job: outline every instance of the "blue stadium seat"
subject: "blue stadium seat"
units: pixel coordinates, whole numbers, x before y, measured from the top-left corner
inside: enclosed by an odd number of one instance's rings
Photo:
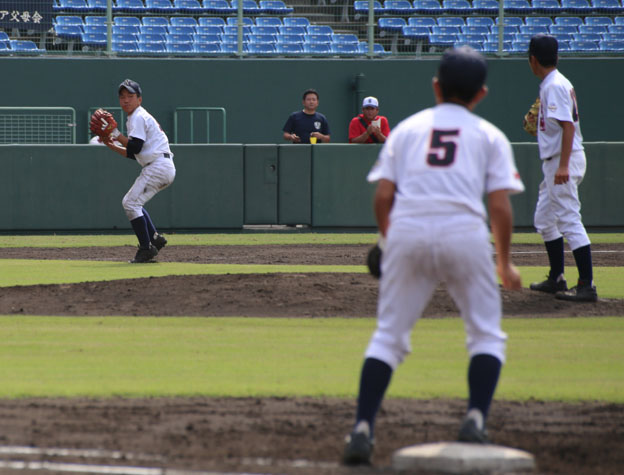
[[[518,27],[524,25],[525,23],[524,19],[521,17],[504,17],[504,25],[507,26],[516,26]],[[498,26],[499,22],[499,17],[497,17],[495,22]]]
[[[528,52],[529,41],[513,41],[511,47],[511,51],[514,52],[520,53],[524,53]]]
[[[511,34],[518,33],[519,31],[519,27],[514,25],[509,25],[511,26],[505,26],[502,28],[504,34]],[[493,34],[498,34],[500,27],[499,25],[492,25],[490,29],[490,33]]]
[[[578,26],[583,24],[583,19],[579,17],[575,16],[563,16],[561,17],[555,17],[554,22],[557,25],[573,25],[578,27]]]
[[[165,17],[149,16],[145,16],[141,18],[142,22],[142,25],[145,26],[165,26],[165,27],[169,25],[169,19]]]
[[[262,26],[254,25],[250,27],[251,31],[252,34],[271,35],[278,35],[279,33],[279,28],[274,26]]]
[[[236,17],[228,17],[226,20],[226,24],[230,26],[233,26],[238,25],[238,18]],[[242,22],[244,26],[250,26],[254,25],[254,22],[252,18],[248,17],[243,17]]]
[[[569,43],[571,51],[580,52],[591,52],[599,50],[598,43],[593,41],[578,41],[574,40]]]
[[[303,44],[304,42],[304,35],[278,35],[277,38],[277,43],[280,44]]]
[[[323,55],[331,53],[331,43],[304,43],[304,53],[315,55]]]
[[[384,13],[392,15],[402,15],[406,16],[411,14],[413,11],[412,4],[407,0],[386,0],[384,3]]]
[[[277,17],[257,17],[255,23],[258,26],[267,26],[278,27],[283,25],[281,18]]]
[[[549,28],[549,33],[553,35],[560,34],[571,34],[578,33],[578,28],[574,25],[566,25],[554,24],[556,25],[551,25]]]
[[[117,4],[113,7],[113,11],[116,13],[120,12],[133,14],[140,15],[146,12],[147,10],[142,0],[117,0]]]
[[[131,42],[120,42],[122,43],[112,42],[112,48],[113,52],[125,54],[132,54],[139,52],[138,42],[129,43]]]
[[[305,27],[299,26],[290,26],[284,25],[280,27],[278,27],[280,35],[281,34],[298,34],[303,35],[307,33],[307,31]]]
[[[356,16],[361,16],[368,15],[368,10],[369,4],[368,0],[355,0],[354,3],[354,9]],[[374,0],[373,7],[373,11],[376,16],[384,13],[384,8],[380,1]]]
[[[198,25],[197,20],[193,17],[185,16],[181,17],[171,17],[170,20],[170,25],[173,26],[179,26],[192,27],[194,30]]]
[[[304,43],[315,44],[330,44],[332,41],[331,35],[314,35],[306,34],[308,35],[304,35]]]
[[[160,43],[145,43],[139,42],[138,46],[139,48],[139,52],[144,53],[158,54],[162,54],[167,52],[166,44],[164,42]]]
[[[532,4],[533,8],[533,13],[538,14],[558,14],[564,12],[558,0],[533,0]]]
[[[89,13],[98,12],[105,12],[107,9],[107,0],[87,0],[88,11]]]
[[[613,20],[609,17],[601,16],[593,17],[595,16],[589,16],[585,17],[585,25],[607,26],[613,24]]]
[[[107,26],[105,25],[85,25],[83,29],[84,33],[89,34],[102,34],[106,35],[107,33]]]
[[[498,33],[488,33],[485,40],[487,42],[492,42],[497,43],[499,39],[499,37]],[[511,43],[510,42],[514,41],[515,37],[514,33],[503,33],[503,41]]]
[[[403,27],[402,34],[404,37],[410,40],[421,41],[426,40],[429,36],[431,34],[430,27],[426,26],[412,26],[408,25]]]
[[[473,8],[473,12],[480,14],[487,15],[494,15],[498,14],[499,9],[498,0],[473,0],[472,4]]]
[[[438,15],[442,13],[442,7],[438,0],[414,0],[413,5],[413,12],[423,15]]]
[[[494,42],[490,41],[486,41],[483,45],[483,52],[491,52],[489,53],[498,52],[499,50],[499,45],[497,41]],[[510,41],[506,41],[504,42],[503,43],[503,51],[510,51],[512,48],[512,42]]]
[[[196,28],[191,26],[171,25],[167,28],[168,33],[171,34],[177,34],[194,35],[196,32]]]
[[[311,24],[308,18],[304,17],[284,17],[283,20],[283,26],[303,27],[306,28],[310,26],[311,26]]]
[[[138,41],[138,34],[126,33],[116,33],[118,34],[113,33],[112,36],[112,42],[115,43],[119,44],[124,43],[137,43]]]
[[[532,35],[538,34],[539,33],[548,34],[548,27],[539,25],[523,25],[519,27],[519,29],[520,33],[524,33]]]
[[[452,47],[457,39],[457,34],[436,34],[432,33],[429,37],[429,41],[431,45],[447,47]]]
[[[251,43],[275,44],[277,41],[277,35],[265,34],[253,34],[253,33],[249,35],[249,43]]]
[[[61,15],[55,17],[54,23],[58,25],[71,25],[83,27],[84,23],[81,16],[72,16],[74,15],[67,16]]]
[[[592,0],[591,4],[594,13],[601,14],[599,13],[612,15],[617,14],[621,14],[624,10],[624,9],[620,4],[619,0]]]
[[[222,43],[234,43],[234,44],[238,43],[238,35],[228,34],[222,34],[221,39]],[[248,37],[247,35],[243,35],[243,43],[248,43]]]
[[[602,34],[602,40],[609,41],[624,41],[624,33],[614,33],[608,32]]]
[[[146,0],[146,8],[149,13],[166,14],[172,14],[177,10],[173,6],[170,0]]]
[[[404,26],[407,26],[406,20],[403,18],[394,17],[390,18],[386,17],[381,17],[378,21],[379,30],[383,32],[383,31],[387,32],[396,33],[401,32]]]
[[[191,14],[195,15],[200,14],[204,11],[202,6],[198,0],[174,0],[174,7],[178,13],[187,14]]]
[[[561,0],[561,5],[565,13],[572,14],[583,14],[581,15],[591,14],[593,10],[588,1],[589,0]],[[575,47],[571,44],[571,48]]]
[[[533,7],[531,5],[528,0],[503,0],[503,5],[505,13],[512,14],[530,15],[533,11]]]
[[[86,33],[86,32],[82,34],[81,40],[83,44],[92,47],[107,47],[107,35],[104,33]]]
[[[587,25],[583,24],[585,25],[579,25],[578,28],[578,32],[581,33],[590,33],[599,34],[606,33],[608,28],[604,25]]]
[[[567,44],[571,41],[575,39],[574,38],[573,34],[567,33],[557,33],[552,35],[557,41],[559,46],[560,46],[565,43],[566,44]]]
[[[167,44],[191,44],[194,42],[193,35],[189,34],[167,34],[165,36]]]
[[[217,44],[221,42],[221,35],[219,34],[202,34],[196,33],[198,34],[193,35],[194,42],[195,44],[200,43],[204,44],[207,43],[217,43]]]
[[[494,25],[494,20],[490,17],[467,17],[466,20],[466,25],[473,26],[485,26],[489,28],[490,27]]]
[[[599,43],[599,48],[601,51],[612,52],[624,52],[624,40],[620,41],[615,41],[601,40]]]
[[[461,27],[461,32],[464,34],[472,34],[485,35],[489,33],[490,33],[490,29],[486,26],[485,26],[466,25]]]
[[[218,26],[222,28],[227,24],[223,18],[215,17],[199,17],[198,22],[199,26]]]
[[[607,26],[607,29],[609,33],[624,33],[624,24],[616,24],[618,23],[611,25]]]
[[[303,43],[276,43],[276,54],[289,55],[293,54],[295,55],[304,54],[304,47]]]
[[[236,9],[232,8],[229,3],[225,0],[204,0],[202,4],[203,6],[204,12],[212,14],[227,15],[235,13]]]
[[[349,44],[356,44],[356,45],[360,42],[355,34],[334,34],[331,36],[332,42],[332,43]]]
[[[534,34],[528,33],[518,33],[514,34],[514,41],[519,42],[529,42],[533,35]]]
[[[77,25],[56,25],[54,28],[55,32],[58,37],[70,40],[80,40],[83,33],[83,28]]]
[[[166,43],[166,48],[168,53],[181,54],[189,54],[194,52],[193,43]]]
[[[242,0],[243,14],[250,14],[255,15],[260,13],[260,9],[258,5],[255,0]],[[231,0],[231,7],[237,10],[238,8],[238,0]]]
[[[332,27],[328,25],[309,25],[306,29],[306,33],[314,35],[319,34],[324,35],[322,34],[327,34],[331,35],[334,33]]]
[[[473,49],[477,51],[483,51],[483,42],[475,42],[465,41],[461,39],[459,39],[454,43],[453,47],[469,46]]]
[[[168,26],[150,25],[142,25],[140,28],[140,33],[149,34],[159,34],[164,35],[168,33]]]
[[[460,27],[456,26],[440,26],[436,25],[436,26],[431,27],[432,34],[441,35],[459,34],[461,31]]]
[[[221,53],[221,47],[219,43],[199,43],[195,42],[193,46],[193,51],[196,53],[210,54]]]
[[[83,13],[87,12],[89,8],[85,0],[59,0],[59,10],[67,12]]]
[[[238,26],[236,25],[227,25],[222,29],[224,30],[224,34],[237,36],[238,32]],[[251,27],[249,26],[243,26],[242,30],[244,35],[248,35],[251,34]]]
[[[166,41],[165,34],[143,33],[139,33],[138,38],[139,43],[163,43],[163,45]]]
[[[141,25],[141,21],[138,17],[132,16],[118,16],[114,18],[114,24],[117,25],[127,25],[140,27]]]
[[[86,25],[106,25],[106,17],[102,16],[85,16],[84,23]]]
[[[486,36],[485,34],[469,34],[461,33],[457,35],[457,42],[460,42],[462,44],[466,44],[470,45],[478,43],[481,44],[485,42]]]
[[[572,39],[578,41],[589,41],[598,42],[604,39],[601,34],[591,33],[576,33]]]
[[[112,33],[115,34],[122,34],[126,33],[138,35],[140,32],[140,27],[135,25],[113,25],[112,28]]]
[[[289,7],[281,0],[259,0],[259,6],[263,14],[269,14],[286,15],[291,13],[295,10],[293,8]]]
[[[445,14],[454,15],[463,15],[470,14],[472,9],[472,5],[466,0],[442,0],[442,9]]]
[[[549,27],[554,24],[554,23],[551,17],[543,17],[539,16],[541,17],[528,17],[524,20],[526,25],[531,25],[544,26]]]
[[[408,26],[425,26],[429,27],[434,26],[437,24],[436,19],[432,17],[409,17],[408,20]]]
[[[360,54],[359,49],[359,42],[357,43],[331,43],[331,53],[338,55],[356,55]]]
[[[465,21],[463,17],[453,16],[442,16],[437,18],[437,25],[440,26],[463,26],[466,24]]]
[[[230,54],[234,54],[238,53],[238,47],[237,43],[222,43],[221,46],[221,53]],[[246,53],[248,50],[247,44],[243,44],[242,47],[242,51]]]
[[[260,43],[249,43],[248,47],[248,51],[250,54],[261,55],[272,55],[276,54],[276,49],[274,44]]]
[[[387,51],[386,51],[382,44],[377,43],[373,43],[373,53],[376,55],[385,55],[391,53]],[[368,52],[368,43],[366,42],[360,42],[358,46],[358,50],[360,54],[367,54]]]

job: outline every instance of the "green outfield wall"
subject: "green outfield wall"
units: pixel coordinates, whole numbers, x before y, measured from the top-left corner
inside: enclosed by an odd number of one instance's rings
[[[222,145],[172,145],[177,172],[173,185],[156,196],[146,207],[160,228],[184,230],[221,229],[240,229],[246,225],[305,225],[315,228],[358,228],[375,226],[372,208],[374,185],[366,183],[366,176],[378,155],[380,145],[321,144],[317,145],[226,144]],[[130,228],[121,205],[122,198],[140,172],[140,165],[110,151],[106,147],[89,145],[49,146],[0,146],[0,232],[81,230],[90,231],[110,231]],[[624,143],[587,143],[588,171],[580,188],[584,224],[592,228],[624,229],[624,188],[620,185],[624,172]],[[542,173],[535,143],[513,143],[517,165],[526,187],[526,192],[512,197],[516,227],[530,228]]]
[[[379,97],[381,113],[387,116],[391,127],[413,112],[432,105],[431,80],[436,71],[437,58],[407,59],[222,59],[180,58],[176,59],[5,57],[0,59],[3,89],[2,106],[67,106],[76,109],[78,143],[87,143],[87,119],[89,108],[118,106],[117,86],[126,76],[140,81],[144,94],[144,106],[155,115],[173,142],[174,110],[179,107],[223,107],[226,112],[227,143],[273,144],[282,142],[282,128],[289,114],[301,108],[301,91],[311,87],[320,92],[320,111],[328,117],[333,143],[347,143],[349,121],[359,109],[363,96],[372,95]],[[624,69],[622,58],[561,58],[560,69],[575,84],[585,141],[623,141],[621,113],[624,108],[624,95],[620,93]],[[529,137],[521,130],[521,120],[538,93],[539,80],[532,75],[525,57],[489,59],[489,95],[478,107],[477,112],[500,127],[512,142],[525,142]],[[179,142],[190,142],[189,121],[180,115]],[[221,142],[220,130],[216,128],[210,135],[211,144]],[[206,142],[198,129],[192,140],[196,143]],[[211,119],[211,126],[218,127],[219,115]],[[198,118],[194,127],[202,128]]]

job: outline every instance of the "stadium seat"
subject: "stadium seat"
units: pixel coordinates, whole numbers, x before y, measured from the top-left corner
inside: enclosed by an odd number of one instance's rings
[[[199,17],[198,22],[199,26],[217,26],[223,28],[226,24],[225,20],[223,18],[213,17]]]
[[[226,20],[226,24],[230,26],[233,26],[238,25],[238,18],[236,17],[228,17]],[[242,22],[244,26],[250,26],[254,25],[254,22],[252,18],[248,17],[243,17]]]
[[[511,26],[504,26],[503,29],[503,33],[506,34],[511,34],[518,33],[519,31],[519,27],[514,25],[509,25]],[[490,29],[490,33],[493,34],[498,34],[500,28],[499,25],[492,25]]]
[[[212,14],[225,15],[229,15],[235,13],[236,9],[230,6],[230,4],[225,0],[204,0],[202,4],[204,12]]]
[[[564,12],[558,0],[533,0],[532,5],[534,14],[558,14]]]
[[[262,43],[249,43],[248,47],[248,51],[250,54],[263,55],[272,55],[276,54],[276,49],[274,44]]]
[[[197,43],[197,42],[193,44],[193,51],[196,53],[213,54],[217,53],[221,53],[221,48],[219,43]]]
[[[141,43],[163,43],[163,45],[166,41],[165,34],[144,33],[140,33],[138,36],[138,42]]]
[[[443,16],[437,18],[437,25],[440,26],[463,26],[466,24],[464,19],[463,17],[451,16]]]
[[[238,35],[228,34],[222,34],[221,39],[222,43],[232,43],[237,44],[238,42]],[[248,37],[247,35],[243,35],[243,43],[248,43]]]
[[[582,18],[575,16],[562,16],[560,17],[555,17],[554,22],[557,25],[573,25],[578,27],[578,26],[583,24],[583,22]]]
[[[182,54],[186,54],[193,53],[193,43],[170,43],[166,43],[166,48],[168,53]]]
[[[89,8],[85,0],[59,0],[59,10],[67,12],[86,13],[89,9]]]
[[[277,35],[265,34],[253,34],[253,33],[248,36],[250,45],[252,43],[275,44],[277,41]]]
[[[349,44],[356,44],[356,45],[360,42],[355,34],[333,34],[332,36],[331,34],[332,43]]]
[[[177,34],[194,35],[196,32],[196,28],[192,26],[182,25],[171,25],[167,28],[167,32],[171,34]]]
[[[283,1],[279,0],[260,0],[259,5],[261,12],[265,14],[269,14],[286,15],[291,13],[295,10],[291,7],[288,7]]]
[[[437,25],[436,19],[432,17],[409,17],[408,20],[408,26],[424,26],[429,27]]]
[[[602,34],[602,40],[609,41],[624,41],[624,33],[612,33],[608,32]]]
[[[588,16],[586,17],[585,18],[585,25],[607,26],[613,24],[613,20],[609,17],[602,16],[600,17]]]
[[[252,35],[253,34],[275,35],[279,35],[279,28],[274,26],[262,26],[254,25],[250,27]]]
[[[107,26],[105,25],[85,25],[83,29],[84,33],[89,34],[102,34],[106,35],[107,33]]]
[[[219,34],[200,34],[198,33],[192,36],[195,44],[200,43],[220,43],[221,41],[221,35]]]
[[[413,12],[422,15],[438,15],[442,13],[442,7],[438,0],[414,0],[413,5]]]
[[[498,0],[473,0],[472,4],[474,13],[486,15],[494,15],[498,14],[499,9]]]
[[[557,25],[551,25],[549,28],[549,33],[553,35],[560,34],[571,34],[578,33],[578,28],[574,25],[560,25],[555,24]]]
[[[599,43],[599,48],[601,51],[612,52],[624,52],[624,41],[615,41],[601,40]]]
[[[556,33],[552,34],[552,36],[557,39],[558,45],[560,46],[565,43],[566,44],[575,39],[573,35],[574,34],[566,33]]]
[[[583,15],[590,14],[594,11],[588,0],[561,0],[561,5],[564,12],[570,14],[579,14]],[[573,45],[570,46],[573,48]]]
[[[331,53],[338,55],[355,55],[360,54],[359,49],[359,42],[357,43],[331,43]]]
[[[499,45],[497,41],[494,42],[490,41],[486,41],[483,45],[483,52],[487,52],[491,53],[500,51],[499,50]],[[505,41],[503,44],[503,51],[510,51],[512,47],[512,45],[511,41]]]
[[[168,26],[163,26],[153,25],[155,26],[149,25],[142,25],[140,28],[140,33],[149,34],[159,34],[164,35],[168,33]]]
[[[70,40],[80,40],[83,33],[83,30],[81,26],[75,25],[56,25],[54,28],[55,32],[58,37]]]
[[[534,34],[528,33],[518,33],[514,34],[514,41],[517,42],[529,42],[533,35]]]
[[[176,10],[173,6],[170,0],[146,0],[146,9],[149,13],[164,14],[171,14],[176,12]]]
[[[587,25],[583,24],[585,25],[579,25],[578,28],[578,32],[581,33],[587,33],[602,34],[607,32],[607,27],[604,25]]]
[[[469,46],[473,49],[477,51],[483,51],[483,42],[473,42],[465,41],[461,39],[458,39],[454,44],[453,46],[456,47],[465,46]]]
[[[466,0],[442,0],[442,9],[444,14],[455,15],[463,15],[470,14],[472,9],[472,5]]]
[[[496,43],[499,41],[499,37],[498,33],[488,33],[486,36],[485,42],[492,42]],[[507,43],[507,42],[511,43],[510,42],[514,41],[515,37],[514,33],[509,33],[505,32],[504,34],[503,32],[503,41]]]
[[[238,52],[238,47],[237,43],[233,43],[229,42],[231,43],[223,43],[219,46],[221,46],[221,53],[230,54],[237,54]],[[242,47],[242,52],[246,53],[248,50],[247,44],[243,44]]]
[[[113,42],[112,47],[113,52],[124,54],[134,54],[139,52],[138,42],[129,43],[123,42],[119,43]]]
[[[304,35],[304,43],[308,44],[330,44],[332,41],[331,35],[311,35],[307,34],[309,35]]]
[[[378,25],[380,32],[386,32],[397,33],[402,31],[403,27],[407,25],[406,20],[402,18],[395,17],[389,18],[380,18],[378,21]]]
[[[174,7],[178,13],[195,15],[200,14],[205,11],[202,6],[198,0],[174,0]]]
[[[171,17],[170,20],[170,25],[173,26],[179,26],[192,27],[194,30],[198,25],[197,20],[193,17],[185,16],[181,16],[183,17]]]
[[[92,47],[107,47],[107,37],[106,33],[88,33],[86,32],[82,34],[81,40],[84,45]]]
[[[434,34],[432,33],[429,37],[429,41],[431,45],[438,46],[452,47],[457,39],[457,34]]]
[[[402,28],[402,36],[409,40],[422,41],[427,39],[431,33],[430,28],[426,26],[412,26],[408,25]]]
[[[607,26],[607,29],[609,33],[624,33],[624,24],[616,24],[618,23],[611,25]]]
[[[575,33],[572,39],[576,41],[592,41],[597,43],[598,42],[604,39],[601,34],[591,33]]]
[[[107,9],[107,0],[88,0],[86,1],[88,8],[88,13],[99,12],[105,12]]]
[[[457,42],[464,44],[472,45],[477,43],[481,44],[485,42],[486,36],[485,34],[469,34],[461,33],[457,35]]]
[[[505,13],[512,14],[530,15],[533,11],[533,8],[530,3],[526,0],[503,0],[503,5]]]
[[[514,52],[520,53],[524,53],[528,52],[529,41],[513,41],[511,45],[511,51]]]
[[[102,16],[85,16],[84,23],[86,25],[106,25],[106,17]]]
[[[407,0],[386,0],[383,5],[384,5],[383,13],[393,15],[410,15],[413,11],[412,4]]]
[[[119,44],[124,43],[137,43],[138,41],[138,34],[126,33],[120,33],[114,34],[113,32],[112,38],[112,42],[115,43]]]
[[[456,26],[440,26],[436,25],[436,26],[431,27],[432,34],[440,35],[455,34],[455,35],[461,33],[461,31],[460,27]]]
[[[61,16],[56,16],[55,19],[54,23],[58,25],[70,25],[83,27],[84,23],[81,16],[73,16],[72,15],[68,16],[60,15]]]
[[[114,25],[127,25],[140,27],[141,25],[141,21],[138,17],[130,16],[118,16],[114,18]]]
[[[485,26],[489,28],[490,27],[494,25],[494,20],[490,17],[467,17],[466,20],[466,25],[473,26]]]
[[[139,15],[146,13],[147,10],[142,0],[117,0],[117,4],[113,8],[113,12],[117,13],[121,12]]]
[[[227,25],[222,29],[224,30],[224,34],[237,36],[238,32],[238,26],[234,25]],[[249,35],[251,32],[251,27],[249,26],[243,26],[242,30],[244,35]]]
[[[592,0],[591,4],[593,12],[599,14],[608,14],[612,15],[617,14],[621,14],[624,12],[624,8],[620,4],[619,0]]]
[[[310,26],[311,24],[308,18],[304,17],[284,17],[283,20],[283,26],[303,27],[306,28]]]
[[[193,35],[189,34],[167,34],[165,36],[167,44],[191,44],[194,42]]]
[[[319,55],[329,54],[331,51],[331,43],[304,43],[304,53],[308,54]]]
[[[528,25],[544,26],[549,27],[554,24],[554,23],[551,17],[544,17],[538,16],[540,17],[527,17],[525,20],[525,24]]]
[[[461,33],[466,34],[472,34],[485,35],[489,33],[490,33],[490,29],[486,26],[485,26],[466,25],[461,27]]]
[[[519,27],[519,29],[520,33],[524,33],[532,35],[538,34],[539,33],[548,34],[548,27],[539,25],[523,25]]]
[[[280,44],[303,44],[304,42],[304,35],[277,35],[277,43]]]
[[[507,26],[516,26],[518,27],[524,25],[525,23],[524,19],[521,17],[504,17],[504,25]],[[499,17],[497,17],[495,22],[497,26],[499,23]]]
[[[276,47],[276,53],[284,55],[292,55],[290,54],[298,55],[304,53],[304,47],[303,43],[277,43],[275,47]]]
[[[145,16],[141,19],[143,27],[144,26],[162,26],[167,27],[169,24],[169,20],[167,17]]]
[[[250,14],[255,15],[260,13],[260,9],[258,5],[255,0],[242,0],[243,15]],[[238,11],[238,0],[231,0],[231,7]]]
[[[258,26],[267,26],[278,27],[283,25],[281,18],[277,17],[257,17],[255,23]]]
[[[389,52],[385,50],[384,46],[383,45],[378,43],[374,43],[373,48],[373,53],[376,55],[382,55],[389,54]],[[358,46],[358,50],[360,54],[367,54],[369,49],[368,44],[367,42],[360,42]]]
[[[593,41],[580,41],[574,40],[569,43],[571,51],[580,52],[590,52],[599,50],[598,43]]]
[[[138,47],[139,45],[139,52],[143,53],[162,54],[167,52],[166,44],[164,42],[160,43],[145,43],[139,42]]]
[[[355,0],[354,3],[354,10],[356,14],[356,18],[359,16],[369,15],[368,14],[369,3],[368,0]],[[380,15],[384,13],[384,8],[380,1],[374,0],[373,7],[373,11],[375,16]]]
[[[309,34],[315,35],[319,34],[322,35],[327,34],[331,35],[334,33],[332,27],[328,25],[309,25],[306,29],[306,33]]]
[[[135,25],[113,25],[112,28],[112,33],[115,34],[125,34],[123,33],[135,34],[135,35],[140,33],[140,27]]]

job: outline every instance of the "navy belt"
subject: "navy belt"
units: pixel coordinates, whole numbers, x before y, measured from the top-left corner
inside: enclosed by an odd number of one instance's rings
[[[171,154],[167,153],[165,153],[162,155],[166,158],[171,158]]]
[[[552,155],[551,157],[545,158],[544,161],[550,161],[553,157]]]

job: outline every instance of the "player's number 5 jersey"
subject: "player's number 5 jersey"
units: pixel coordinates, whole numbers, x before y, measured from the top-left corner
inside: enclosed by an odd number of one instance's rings
[[[510,143],[501,131],[489,122],[479,117],[460,105],[444,103],[408,117],[395,128],[380,153],[379,159],[368,175],[368,181],[387,179],[397,186],[391,218],[393,223],[397,218],[444,215],[464,215],[468,212],[485,219],[486,215],[483,199],[485,194],[499,190],[508,190],[512,193],[522,192],[524,188],[515,164]]]

